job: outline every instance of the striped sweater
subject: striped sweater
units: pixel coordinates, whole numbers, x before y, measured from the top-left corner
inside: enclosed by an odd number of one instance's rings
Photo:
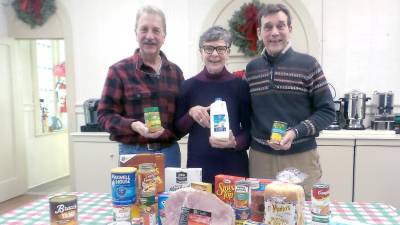
[[[316,148],[316,144],[315,137],[318,136],[319,132],[331,124],[334,118],[334,107],[332,97],[326,79],[320,66],[316,59],[308,55],[296,52],[291,47],[279,56],[274,58],[267,55],[265,50],[260,57],[253,60],[247,65],[246,70],[247,80],[250,87],[252,111],[251,122],[251,133],[252,137],[251,148],[273,154],[280,154],[284,155],[307,151]],[[276,151],[272,149],[266,144],[266,140],[270,138],[273,121],[283,121],[288,123],[288,128],[293,129],[296,133],[296,138],[288,151]]]

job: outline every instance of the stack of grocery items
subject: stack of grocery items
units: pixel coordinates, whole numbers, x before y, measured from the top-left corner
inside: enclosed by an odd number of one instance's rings
[[[302,181],[298,177],[288,176],[288,171],[284,171],[278,178],[282,180],[275,180],[239,177],[220,174],[215,177],[215,190],[213,194],[211,184],[201,182],[201,168],[164,168],[164,156],[160,153],[155,154],[137,154],[121,157],[121,167],[112,169],[113,217],[115,222],[126,222],[136,225],[219,225],[249,225],[254,224],[259,225],[263,224],[278,225],[304,225],[304,189],[297,182]]]

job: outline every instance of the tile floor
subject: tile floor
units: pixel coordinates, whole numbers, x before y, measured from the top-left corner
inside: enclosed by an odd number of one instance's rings
[[[19,207],[30,202],[42,197],[63,192],[69,192],[71,191],[71,187],[69,179],[69,177],[65,177],[30,189],[24,194],[0,203],[0,215],[4,213]]]

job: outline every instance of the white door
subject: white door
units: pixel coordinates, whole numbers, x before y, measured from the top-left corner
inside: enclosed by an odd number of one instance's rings
[[[21,89],[21,80],[18,79],[18,74],[15,70],[16,68],[13,63],[15,60],[14,46],[13,48],[14,41],[10,40],[0,39],[0,202],[1,202],[24,193],[27,189],[26,168],[23,121],[23,113]]]

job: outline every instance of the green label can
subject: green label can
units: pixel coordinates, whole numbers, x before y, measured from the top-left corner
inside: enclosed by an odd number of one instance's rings
[[[157,107],[148,107],[144,108],[144,115],[145,123],[149,130],[149,132],[155,132],[160,130],[162,126],[161,125],[161,121],[160,117],[159,108]]]

